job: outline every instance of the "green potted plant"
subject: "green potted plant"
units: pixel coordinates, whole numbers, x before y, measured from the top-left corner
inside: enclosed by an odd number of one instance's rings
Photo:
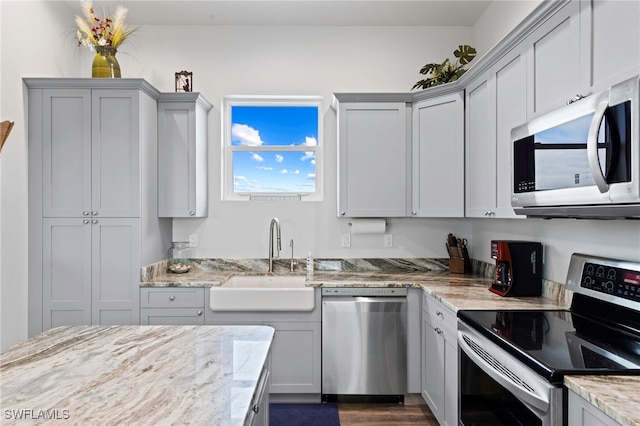
[[[476,49],[468,45],[459,45],[457,49],[453,52],[457,60],[451,64],[448,57],[441,63],[431,63],[427,64],[421,68],[420,73],[428,77],[415,83],[411,90],[418,88],[424,89],[436,86],[457,80],[466,72],[465,66],[475,58],[476,54]]]

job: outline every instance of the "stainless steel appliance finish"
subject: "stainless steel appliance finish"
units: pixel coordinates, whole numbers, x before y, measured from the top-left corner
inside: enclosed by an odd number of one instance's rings
[[[566,287],[574,292],[570,310],[458,311],[458,330],[460,381],[460,425],[507,425],[512,424],[543,425],[567,425],[563,380],[565,375],[590,375],[607,374],[640,375],[640,262],[625,261],[573,253],[567,275]]]
[[[386,397],[402,402],[407,389],[407,288],[322,288],[322,392],[324,401],[346,398]]]
[[[591,217],[595,218],[640,217],[640,75],[613,86],[608,90],[591,95],[551,113],[540,116],[512,130],[512,189],[511,204],[516,213],[530,216],[555,217]]]

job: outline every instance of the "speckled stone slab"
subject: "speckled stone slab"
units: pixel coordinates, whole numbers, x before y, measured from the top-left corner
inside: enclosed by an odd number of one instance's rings
[[[26,424],[17,420],[20,415],[30,424],[62,423],[67,424],[134,425],[186,424],[199,425],[243,425],[254,393],[269,351],[274,332],[271,327],[257,326],[70,326],[52,329],[16,345],[0,356],[0,402],[3,424]]]

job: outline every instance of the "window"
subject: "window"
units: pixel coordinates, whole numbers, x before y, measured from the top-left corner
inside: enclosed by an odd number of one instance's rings
[[[223,124],[223,145],[222,166],[223,198],[227,200],[318,200],[322,199],[321,170],[321,97],[228,97],[224,99]]]

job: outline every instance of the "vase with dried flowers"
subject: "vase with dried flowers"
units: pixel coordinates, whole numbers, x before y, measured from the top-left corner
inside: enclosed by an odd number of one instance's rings
[[[122,6],[117,6],[112,19],[103,14],[103,18],[96,16],[91,2],[87,0],[82,0],[83,15],[74,17],[77,27],[76,36],[79,44],[97,52],[92,64],[92,78],[120,78],[121,74],[119,64],[115,56],[118,48],[136,29],[127,26],[126,21],[127,9]]]

